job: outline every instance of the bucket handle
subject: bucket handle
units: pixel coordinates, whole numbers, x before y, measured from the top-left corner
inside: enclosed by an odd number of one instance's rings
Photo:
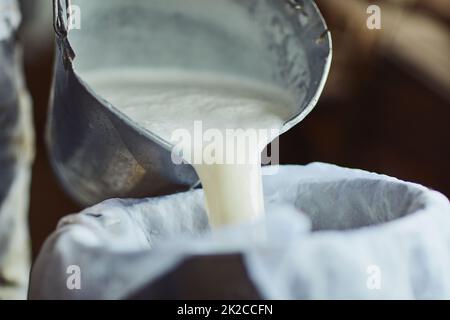
[[[74,51],[68,40],[68,22],[70,18],[70,0],[53,0],[53,25],[56,36],[57,45],[62,53],[63,61],[65,69],[66,69],[76,56]],[[64,15],[64,10],[65,12],[65,18]]]

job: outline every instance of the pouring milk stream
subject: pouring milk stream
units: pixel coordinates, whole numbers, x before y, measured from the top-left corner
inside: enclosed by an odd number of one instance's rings
[[[84,77],[88,84],[102,97],[143,128],[150,131],[174,146],[174,150],[181,155],[183,159],[194,167],[201,181],[204,190],[207,213],[212,227],[251,221],[264,215],[261,169],[261,153],[266,146],[279,135],[284,123],[294,115],[295,100],[289,93],[277,87],[245,78],[216,74],[175,70],[133,69],[113,69],[91,72]]]

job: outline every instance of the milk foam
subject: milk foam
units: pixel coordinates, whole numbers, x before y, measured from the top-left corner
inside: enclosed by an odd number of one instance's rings
[[[91,86],[94,91],[135,122],[175,147],[179,148],[185,160],[193,165],[200,178],[204,190],[207,210],[212,226],[218,226],[256,219],[264,214],[262,190],[260,155],[266,145],[279,134],[284,124],[294,113],[294,99],[286,92],[274,86],[263,84],[253,80],[216,74],[191,72],[172,70],[154,70],[114,69],[92,72],[84,75],[83,79]],[[204,158],[208,147],[211,147],[213,138],[221,135],[225,149],[215,148],[213,152],[217,162],[197,161]],[[244,153],[251,155],[242,162],[222,162],[232,151],[238,156]],[[230,145],[231,139],[227,132],[234,132],[234,138],[245,140],[244,144],[234,144],[232,148],[225,148]],[[200,121],[204,135],[194,131]],[[253,131],[260,133],[266,131],[266,135],[262,134],[252,135],[253,139],[247,139]],[[180,132],[188,136],[181,144]]]

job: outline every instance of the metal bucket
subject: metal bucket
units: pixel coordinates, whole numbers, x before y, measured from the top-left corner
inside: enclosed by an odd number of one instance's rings
[[[299,123],[314,107],[324,86],[331,62],[331,38],[324,21],[313,1],[233,0],[210,1],[206,0],[140,0],[129,2],[119,0],[101,1],[77,0],[68,1],[54,0],[55,30],[57,37],[57,50],[47,138],[53,166],[67,192],[82,205],[90,205],[109,198],[158,196],[187,190],[198,184],[196,173],[189,164],[175,165],[171,159],[171,146],[153,134],[142,129],[92,90],[83,79],[83,74],[95,70],[114,67],[158,68],[167,67],[191,71],[210,71],[245,77],[277,85],[292,92],[298,100],[298,114],[285,124],[284,132]],[[73,18],[70,12],[79,13],[81,30],[68,30]]]

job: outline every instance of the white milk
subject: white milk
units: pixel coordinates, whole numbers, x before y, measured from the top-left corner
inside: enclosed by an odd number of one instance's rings
[[[260,155],[265,146],[278,135],[283,125],[294,113],[294,99],[283,90],[251,80],[215,74],[199,73],[165,70],[148,70],[118,69],[105,71],[88,73],[84,78],[94,91],[140,125],[176,147],[182,153],[185,160],[193,165],[199,176],[205,193],[206,205],[211,225],[215,227],[235,223],[253,220],[264,214]],[[223,147],[218,148],[218,142],[223,142]]]

